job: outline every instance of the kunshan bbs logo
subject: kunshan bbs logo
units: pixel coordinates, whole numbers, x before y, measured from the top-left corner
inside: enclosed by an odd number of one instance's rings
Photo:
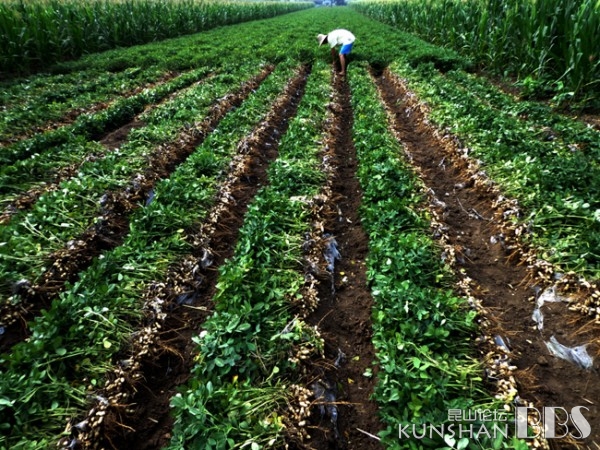
[[[578,440],[587,438],[591,432],[591,427],[583,412],[590,410],[583,406],[575,406],[570,411],[562,407],[545,407],[541,409],[530,407],[516,407],[513,415],[505,411],[484,409],[470,410],[452,409],[448,410],[447,424],[399,424],[399,439],[430,439],[441,438],[448,442],[454,442],[458,440],[511,438],[530,439],[540,438],[545,439],[551,439],[570,438]]]
[[[583,414],[582,410],[590,411],[587,407],[579,406],[575,406],[569,411],[562,407],[544,407],[541,411],[535,408],[529,407],[516,407],[516,437],[521,438],[534,438],[539,437],[549,439],[553,439],[569,437],[576,439],[585,439],[591,434],[591,426]]]

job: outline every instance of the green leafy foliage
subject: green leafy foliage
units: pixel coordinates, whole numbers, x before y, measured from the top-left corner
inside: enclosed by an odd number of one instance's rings
[[[122,245],[94,260],[93,265],[81,273],[78,281],[64,291],[56,302],[30,325],[33,339],[16,345],[1,361],[0,393],[5,401],[0,407],[0,424],[12,424],[11,435],[7,438],[13,447],[48,448],[48,441],[34,442],[35,437],[47,435],[55,439],[63,429],[65,419],[81,411],[87,404],[88,387],[101,387],[113,357],[122,347],[140,315],[140,299],[149,283],[162,280],[169,266],[191,250],[182,232],[202,220],[213,203],[219,182],[236,150],[236,145],[263,117],[291,72],[290,67],[282,64],[243,105],[221,121],[220,125],[172,175],[155,186],[153,202],[133,213],[129,234]],[[54,409],[53,421],[46,418],[49,409]],[[244,67],[240,75],[247,77],[251,70]],[[188,93],[194,104],[198,104],[198,97]],[[183,115],[182,102],[178,109]]]
[[[268,20],[258,20],[170,40],[91,55],[55,66],[50,73],[4,82],[0,93],[2,139],[16,139],[28,126],[53,129],[0,148],[0,204],[7,204],[24,190],[52,178],[49,172],[86,158],[76,174],[0,228],[0,289],[5,301],[19,302],[11,292],[11,283],[23,277],[34,280],[44,271],[48,254],[82,233],[99,216],[99,202],[106,189],[123,190],[146,166],[149,153],[205,117],[213,105],[270,62],[278,67],[246,101],[227,115],[185,162],[154,187],[152,201],[136,209],[129,218],[129,232],[121,245],[95,259],[29,327],[32,337],[0,357],[0,429],[9,448],[51,448],[64,428],[66,419],[82,413],[87,405],[86,395],[103,386],[105,374],[137,325],[143,294],[150,283],[164,280],[169,267],[192,250],[186,236],[206,218],[239,142],[255,128],[300,62],[313,67],[299,110],[279,142],[279,157],[269,167],[269,179],[249,207],[233,257],[220,268],[214,312],[194,339],[197,354],[192,376],[171,401],[176,421],[170,448],[259,448],[283,444],[283,411],[290,400],[289,388],[299,377],[294,351],[302,347],[320,355],[324,344],[316,330],[290,314],[291,304],[300,300],[304,280],[301,247],[312,216],[303,200],[317,194],[325,180],[319,158],[331,89],[329,50],[317,47],[314,35],[339,26],[350,28],[357,36],[348,71],[354,111],[353,139],[359,155],[358,175],[365,193],[361,219],[369,235],[368,279],[375,299],[373,340],[377,349],[378,385],[375,396],[388,429],[380,434],[388,447],[419,448],[415,443],[397,443],[398,423],[443,422],[449,408],[471,408],[491,401],[481,387],[480,368],[472,356],[470,340],[476,329],[474,313],[449,289],[452,280],[427,232],[428,214],[422,211],[419,182],[403,160],[400,145],[389,131],[384,111],[365,68],[380,70],[390,65],[432,109],[432,122],[457,134],[497,181],[527,208],[526,219],[548,255],[574,268],[596,271],[598,239],[597,171],[598,133],[575,125],[532,102],[517,102],[483,81],[465,73],[473,64],[453,51],[440,48],[345,8],[314,8]],[[103,149],[95,139],[143,111],[144,126],[133,131],[120,148],[96,161],[88,157]],[[438,448],[524,448],[521,442],[483,442],[441,439],[426,444]],[[67,110],[106,100],[111,105],[100,113],[82,115],[70,126],[51,127]],[[134,86],[183,69],[185,73],[128,97],[125,93]],[[489,17],[473,19],[473,27],[485,29]],[[455,46],[471,37],[452,35]]]

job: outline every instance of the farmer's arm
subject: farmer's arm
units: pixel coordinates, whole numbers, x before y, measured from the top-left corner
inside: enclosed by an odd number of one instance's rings
[[[334,62],[335,62],[336,58],[336,51],[335,47],[331,47],[331,55]]]

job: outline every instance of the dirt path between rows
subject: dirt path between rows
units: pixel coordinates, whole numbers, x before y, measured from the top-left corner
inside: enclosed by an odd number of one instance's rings
[[[546,344],[553,336],[562,344],[569,346],[588,344],[587,350],[590,356],[598,356],[600,347],[600,327],[579,313],[570,311],[564,302],[545,303],[538,310],[544,318],[542,330],[532,318],[537,301],[553,289],[552,277],[541,277],[538,269],[526,264],[528,251],[509,233],[505,219],[510,213],[505,202],[500,201],[498,192],[482,173],[473,173],[469,165],[469,159],[447,140],[439,138],[402,82],[387,70],[373,76],[387,109],[395,134],[404,146],[406,153],[429,193],[434,213],[441,223],[440,232],[452,251],[445,254],[463,279],[469,279],[473,294],[488,312],[488,335],[481,339],[500,338],[507,345],[509,358],[516,367],[513,372],[518,391],[514,404],[518,406],[533,406],[537,408],[552,406],[566,408],[569,412],[573,406],[585,406],[584,415],[591,426],[591,434],[587,439],[576,441],[570,438],[546,440],[552,449],[582,448],[600,449],[600,382],[597,363],[589,370],[550,354]],[[498,381],[487,378],[491,391],[500,391]],[[571,297],[584,296],[585,292],[570,292]],[[565,432],[557,425],[557,436]],[[571,432],[578,436],[577,430],[570,428]]]
[[[363,195],[357,176],[357,158],[352,136],[353,113],[350,102],[350,88],[345,78],[333,73],[334,97],[330,105],[332,118],[325,141],[328,161],[334,168],[329,209],[325,222],[325,233],[335,240],[341,258],[334,265],[333,280],[323,279],[319,284],[319,303],[317,308],[307,319],[308,324],[318,326],[325,343],[325,360],[313,367],[311,385],[315,383],[331,388],[338,411],[337,430],[331,422],[331,417],[314,408],[308,430],[311,437],[302,448],[319,449],[359,449],[370,450],[383,449],[378,440],[372,437],[384,428],[378,418],[377,404],[370,399],[377,377],[366,378],[363,374],[368,367],[376,370],[372,365],[375,358],[375,352],[372,342],[372,323],[371,319],[373,302],[366,280],[366,259],[368,251],[368,239],[361,225],[359,213]]]

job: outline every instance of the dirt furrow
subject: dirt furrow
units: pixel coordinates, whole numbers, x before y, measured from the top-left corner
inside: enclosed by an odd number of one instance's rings
[[[173,142],[160,146],[149,155],[146,172],[136,175],[124,190],[107,192],[100,201],[101,213],[89,228],[81,235],[67,243],[65,247],[50,256],[47,269],[35,284],[24,280],[15,287],[15,293],[19,298],[19,303],[15,305],[7,303],[1,307],[0,322],[5,328],[0,344],[0,353],[8,351],[14,344],[23,340],[28,336],[27,322],[37,315],[63,290],[65,283],[75,280],[78,273],[88,267],[96,256],[119,245],[129,229],[129,215],[148,199],[156,182],[169,176],[194,150],[217,125],[227,112],[241,104],[244,100],[272,72],[273,67],[269,66],[256,76],[243,84],[238,91],[221,98],[213,107],[210,114],[201,122],[187,129]]]
[[[309,386],[317,398],[319,391],[325,389],[325,401],[317,399],[307,429],[310,437],[302,448],[321,449],[382,449],[378,441],[368,434],[375,435],[383,428],[378,419],[377,404],[368,397],[373,394],[376,377],[368,378],[362,375],[375,359],[375,351],[371,341],[372,331],[371,315],[373,302],[366,280],[366,260],[368,249],[368,239],[361,225],[359,211],[362,197],[360,184],[356,176],[357,165],[356,152],[352,138],[353,113],[350,103],[350,90],[345,78],[333,73],[334,97],[330,105],[331,119],[326,131],[324,160],[333,168],[329,187],[330,193],[323,215],[323,229],[320,238],[327,246],[321,250],[321,255],[329,252],[330,271],[322,271],[318,277],[318,306],[306,319],[307,323],[318,327],[325,344],[325,358],[316,363],[311,369]],[[331,418],[318,407],[336,405],[338,412],[336,425],[332,424]],[[332,262],[331,255],[333,248],[340,252],[340,258]]]
[[[387,109],[394,132],[404,146],[406,153],[428,190],[434,214],[439,222],[435,231],[436,237],[447,244],[444,255],[454,267],[463,285],[467,284],[472,294],[486,310],[484,334],[479,341],[492,342],[509,358],[508,371],[503,377],[486,377],[491,389],[516,406],[561,407],[570,411],[573,406],[585,406],[584,415],[590,424],[600,423],[600,386],[597,365],[587,368],[552,355],[547,346],[554,336],[561,344],[569,346],[588,344],[589,355],[598,355],[600,330],[597,324],[581,314],[570,310],[567,303],[579,301],[591,293],[587,283],[582,283],[579,290],[572,286],[568,295],[573,297],[567,302],[539,301],[567,287],[562,274],[555,272],[545,262],[535,262],[531,250],[524,246],[517,237],[525,231],[510,224],[510,216],[519,213],[517,202],[506,199],[481,169],[476,169],[465,151],[456,145],[456,140],[443,137],[429,124],[416,99],[398,78],[386,70],[373,76]],[[543,441],[542,445],[554,448],[574,448],[574,439],[565,438]],[[592,426],[591,436],[579,442],[591,446],[600,444],[600,428]],[[487,360],[488,367],[498,364],[498,359]]]
[[[186,237],[197,250],[171,269],[165,282],[153,284],[145,295],[146,320],[141,330],[132,336],[129,349],[119,357],[114,371],[108,375],[108,382],[103,392],[98,394],[94,405],[85,419],[69,424],[72,436],[62,442],[64,448],[74,445],[90,449],[157,449],[169,442],[171,430],[170,400],[178,388],[189,376],[195,354],[192,336],[198,333],[201,325],[212,309],[212,300],[217,282],[219,266],[233,255],[236,240],[248,206],[260,187],[267,183],[267,170],[269,163],[277,157],[279,139],[286,132],[290,117],[294,116],[303,93],[310,68],[304,66],[288,84],[265,119],[250,136],[238,144],[238,151],[217,196],[217,203],[208,215],[209,219]]]

